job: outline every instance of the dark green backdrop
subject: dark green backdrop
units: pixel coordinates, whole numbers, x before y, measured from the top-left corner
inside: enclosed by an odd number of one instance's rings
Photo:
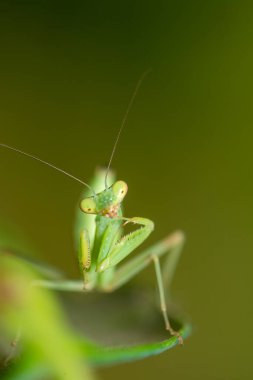
[[[99,371],[102,379],[159,378],[184,379],[253,379],[252,351],[252,191],[252,133],[253,4],[249,1],[130,1],[123,2],[52,1],[0,1],[0,141],[20,148],[58,165],[85,180],[89,179],[96,165],[105,164],[108,160],[116,134],[133,89],[141,73],[150,66],[154,69],[141,87],[119,144],[113,163],[119,177],[129,182],[129,193],[125,203],[126,216],[147,216],[155,221],[157,228],[149,240],[150,244],[178,227],[187,233],[187,242],[173,287],[174,296],[193,322],[195,331],[183,349],[177,348],[162,355],[144,361]],[[38,256],[63,269],[71,276],[77,276],[77,268],[72,245],[72,226],[75,206],[81,189],[78,184],[48,168],[4,150],[0,150],[1,194],[0,204],[1,220],[17,226],[29,240]],[[145,282],[153,283],[154,277],[152,268],[135,279],[136,286]]]

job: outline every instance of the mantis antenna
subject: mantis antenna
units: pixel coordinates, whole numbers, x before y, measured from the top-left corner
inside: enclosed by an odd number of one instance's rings
[[[150,68],[143,73],[138,81],[131,98],[124,116],[119,130],[117,135],[109,161],[105,177],[105,188],[107,189],[108,187],[107,180],[109,172],[109,171],[112,161],[118,142],[122,131],[124,127],[130,110],[133,104],[135,98],[140,86],[147,74],[149,74],[151,70],[151,68]]]
[[[57,167],[54,165],[37,157],[25,152],[11,146],[1,143],[0,142],[0,147],[2,147],[13,151],[26,156],[30,158],[48,166],[62,173],[80,183],[84,185],[89,188],[92,192],[95,197],[96,195],[96,194],[92,187],[78,178],[69,173],[62,169]]]

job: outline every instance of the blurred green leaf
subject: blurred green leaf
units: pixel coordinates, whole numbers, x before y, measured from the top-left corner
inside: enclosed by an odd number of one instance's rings
[[[25,364],[22,359],[23,355],[33,355],[39,363],[43,364],[49,374],[60,380],[75,379],[83,379],[84,375],[87,380],[93,379],[88,367],[85,363],[85,359],[81,350],[77,343],[59,304],[53,293],[45,289],[39,288],[32,285],[34,280],[38,279],[37,273],[25,261],[6,251],[2,251],[0,255],[0,327],[5,333],[8,343],[4,355],[5,359],[11,353],[12,360],[11,343],[20,329],[22,343],[19,344],[22,348],[20,364],[20,369],[15,370],[19,377]],[[7,373],[6,378],[15,378],[15,376]]]
[[[146,358],[150,356],[157,355],[174,347],[178,344],[178,340],[176,337],[172,337],[166,340],[141,345],[116,347],[110,347],[90,346],[87,353],[87,343],[81,343],[81,346],[83,349],[89,362],[95,366],[108,365],[138,360]],[[191,331],[191,326],[188,324],[184,324],[180,330],[179,330],[183,338],[186,339],[190,335]]]
[[[149,356],[156,355],[178,345],[178,339],[172,336],[165,330],[162,316],[159,307],[154,303],[155,298],[153,292],[143,291],[139,291],[134,288],[125,287],[125,289],[111,294],[69,294],[62,297],[63,304],[65,308],[66,313],[78,332],[81,349],[90,364],[97,366],[110,365],[118,363],[139,360]],[[183,339],[188,338],[191,333],[191,325],[182,318],[173,317],[179,313],[175,311],[172,304],[170,308],[173,316],[171,320],[173,327],[182,334]]]

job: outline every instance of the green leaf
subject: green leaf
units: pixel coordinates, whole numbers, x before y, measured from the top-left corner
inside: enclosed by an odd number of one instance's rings
[[[81,342],[81,346],[84,353],[89,363],[96,366],[100,366],[116,364],[126,362],[134,361],[146,358],[150,356],[157,355],[172,348],[178,344],[178,339],[175,337],[171,337],[171,338],[164,340],[152,343],[126,346],[112,347],[104,347],[96,345],[87,346],[87,342]],[[191,332],[191,328],[190,324],[185,323],[179,331],[184,340],[189,336]]]
[[[155,296],[152,292],[140,291],[126,288],[125,290],[110,294],[86,294],[66,295],[62,298],[65,309],[72,323],[78,330],[80,336],[79,340],[82,352],[90,364],[97,366],[110,365],[118,363],[133,361],[142,359],[153,355],[157,355],[178,345],[178,339],[170,334],[165,330],[163,318],[158,306],[154,302]],[[191,325],[182,318],[174,317],[171,320],[173,328],[181,333],[184,340],[191,334]],[[172,304],[170,309],[174,310]]]
[[[0,251],[0,329],[4,332],[8,342],[3,357],[9,359],[13,358],[14,352],[11,352],[11,343],[19,330],[21,333],[21,340],[18,346],[22,351],[20,356],[22,360],[17,360],[17,368],[15,365],[1,374],[1,379],[24,379],[29,378],[30,373],[36,373],[36,378],[40,378],[40,370],[37,368],[43,366],[49,374],[60,380],[67,380],[71,377],[76,380],[83,379],[85,374],[87,380],[94,379],[88,365],[85,365],[85,359],[72,330],[68,323],[56,297],[53,292],[32,285],[38,278],[36,271],[23,260],[10,253],[9,251]]]

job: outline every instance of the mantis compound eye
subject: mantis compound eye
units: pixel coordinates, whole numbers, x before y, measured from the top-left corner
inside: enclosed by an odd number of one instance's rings
[[[112,187],[113,192],[119,203],[120,202],[121,202],[125,196],[128,190],[128,188],[127,184],[123,181],[118,181],[114,183]]]
[[[91,196],[91,198],[86,198],[81,201],[80,206],[81,210],[86,213],[89,214],[95,214],[96,212],[96,205],[94,200]]]

